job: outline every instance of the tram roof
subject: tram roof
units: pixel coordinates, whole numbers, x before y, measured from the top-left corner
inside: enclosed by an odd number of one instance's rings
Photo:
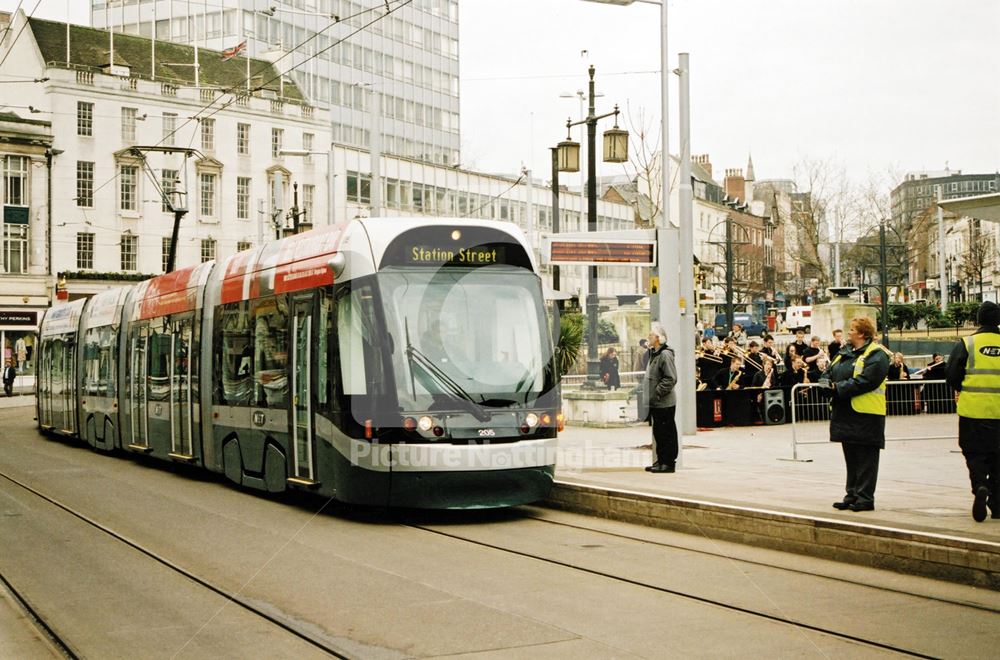
[[[220,265],[223,270],[221,300],[222,304],[260,297],[271,294],[285,293],[332,284],[333,274],[329,267],[329,260],[336,251],[346,227],[338,225],[322,227],[266,244],[255,250],[238,253],[230,257]]]
[[[207,262],[174,271],[148,280],[146,287],[139,289],[141,296],[138,306],[140,319],[153,318],[195,310],[197,300],[197,289],[204,281],[215,262]]]

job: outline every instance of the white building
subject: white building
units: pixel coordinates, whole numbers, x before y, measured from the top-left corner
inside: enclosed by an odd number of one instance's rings
[[[333,109],[332,136],[335,142],[368,148],[372,137],[371,108],[382,96],[381,131],[383,152],[448,165],[460,163],[459,121],[458,0],[418,0],[405,5],[398,0],[384,3],[352,0],[218,0],[193,2],[177,0],[133,0],[118,2],[91,0],[91,25],[160,40],[223,51],[245,41],[248,56],[272,61],[295,82],[311,106]]]
[[[280,150],[328,144],[327,123],[316,118],[294,85],[286,84],[280,97],[277,81],[251,95],[231,92],[233,82],[242,79],[244,64],[237,60],[222,62],[218,53],[206,52],[201,66],[199,87],[194,86],[189,47],[170,45],[153,66],[149,39],[114,35],[114,66],[110,65],[111,35],[104,31],[34,19],[21,31],[24,14],[18,11],[1,48],[6,57],[3,74],[25,76],[25,82],[4,85],[17,112],[51,121],[54,150],[51,248],[54,273],[65,273],[70,297],[94,293],[125,274],[138,277],[164,272],[174,218],[171,204],[189,209],[181,221],[177,266],[189,265],[244,249],[272,234],[267,211],[288,209],[292,182],[299,183],[300,205],[320,217],[329,217],[325,201],[326,169],[301,158],[282,158]],[[253,62],[263,72],[271,69],[267,63]]]
[[[52,232],[48,235],[37,201],[31,212],[31,268],[45,264],[44,243],[51,237],[52,275],[62,274],[69,298],[92,294],[128,279],[138,279],[165,272],[174,217],[171,205],[189,209],[180,222],[177,268],[222,257],[275,236],[274,221],[287,225],[295,188],[307,223],[324,224],[370,214],[370,158],[368,152],[340,144],[329,150],[328,115],[306,103],[294,83],[280,82],[267,62],[250,61],[271,83],[248,94],[242,86],[246,63],[238,59],[222,60],[219,52],[200,50],[197,82],[193,72],[193,48],[157,43],[157,60],[152,61],[152,40],[126,35],[108,32],[25,17],[20,11],[13,16],[0,14],[0,22],[13,21],[0,48],[4,74],[15,81],[4,88],[17,102],[6,107],[23,115],[52,121]],[[534,235],[551,227],[551,191],[523,180],[477,174],[413,159],[382,157],[383,213],[486,217],[516,222]],[[601,295],[636,293],[634,270],[602,267]],[[599,229],[632,228],[630,207],[601,201]],[[562,231],[584,230],[579,196],[562,195]],[[563,268],[561,289],[571,294],[583,293],[583,268]]]

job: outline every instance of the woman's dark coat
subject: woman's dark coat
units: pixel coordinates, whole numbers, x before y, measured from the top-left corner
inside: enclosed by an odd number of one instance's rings
[[[865,358],[863,370],[857,377],[853,376],[855,361],[868,349],[868,343],[856,350],[848,344],[841,351],[839,361],[831,365],[823,375],[833,383],[831,410],[830,441],[856,443],[884,448],[885,440],[885,415],[860,413],[852,409],[851,398],[875,390],[886,379],[890,362],[889,357],[885,351],[876,349]]]
[[[619,369],[619,360],[617,356],[614,357],[602,357],[600,361],[600,369],[603,381],[608,387],[619,388],[621,385]]]

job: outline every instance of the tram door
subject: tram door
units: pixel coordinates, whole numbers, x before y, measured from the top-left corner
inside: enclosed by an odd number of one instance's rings
[[[130,395],[131,441],[130,446],[134,449],[148,449],[148,441],[146,380],[147,364],[146,356],[147,348],[148,328],[145,324],[136,328],[135,333],[132,337],[130,375]]]
[[[314,464],[313,459],[311,385],[310,374],[313,360],[312,333],[312,299],[295,301],[292,334],[294,345],[292,369],[293,415],[293,451],[294,477],[303,480],[314,481]]]
[[[38,396],[40,416],[39,421],[40,425],[49,428],[53,427],[52,410],[51,387],[50,383],[52,362],[51,356],[52,350],[50,340],[40,341],[36,358],[37,364],[36,370],[38,382]]]
[[[51,406],[53,427],[69,433],[75,432],[75,417],[73,409],[74,389],[74,342],[59,338],[51,342],[51,372],[52,376],[51,389]]]
[[[170,383],[171,457],[188,459],[192,457],[192,417],[191,362],[190,356],[192,331],[192,319],[172,321],[171,328],[170,350],[171,354],[169,379]]]

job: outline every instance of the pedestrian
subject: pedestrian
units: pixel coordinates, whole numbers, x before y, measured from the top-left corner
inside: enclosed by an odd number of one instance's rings
[[[738,347],[742,349],[747,343],[747,336],[741,324],[739,323],[733,323],[731,331],[728,336],[733,340]]]
[[[925,402],[927,413],[932,414],[953,414],[955,410],[953,392],[945,382],[932,382],[924,385],[922,394]],[[933,353],[931,361],[924,371],[923,380],[928,381],[945,381],[947,374],[947,364],[940,353]]]
[[[649,360],[648,340],[644,338],[639,340],[638,344],[640,349],[637,351],[633,366],[633,371],[645,371],[647,365]]]
[[[886,387],[890,352],[875,341],[875,325],[869,318],[858,317],[851,321],[847,335],[847,344],[823,375],[820,384],[832,398],[831,408],[830,441],[841,443],[846,465],[846,494],[842,500],[834,503],[833,507],[840,510],[849,509],[856,512],[873,510],[878,471],[879,454],[885,443]]]
[[[620,387],[619,361],[615,347],[609,347],[600,360],[600,368],[602,380],[612,391]]]
[[[13,384],[16,377],[17,370],[13,363],[12,359],[8,358],[3,370],[2,379],[5,395],[9,397],[13,395]]]
[[[947,382],[959,392],[957,407],[959,418],[959,444],[967,464],[973,495],[972,517],[977,522],[985,521],[987,505],[991,512],[991,518],[1000,519],[1000,306],[990,301],[981,304],[978,314],[979,329],[972,335],[957,342],[950,355],[947,370]]]
[[[644,469],[649,472],[660,473],[674,473],[678,451],[678,436],[675,422],[676,402],[675,386],[677,381],[674,353],[673,349],[666,345],[667,338],[662,326],[654,325],[648,337],[650,349],[650,359],[644,379],[644,393],[652,426],[654,441],[654,463]]]

